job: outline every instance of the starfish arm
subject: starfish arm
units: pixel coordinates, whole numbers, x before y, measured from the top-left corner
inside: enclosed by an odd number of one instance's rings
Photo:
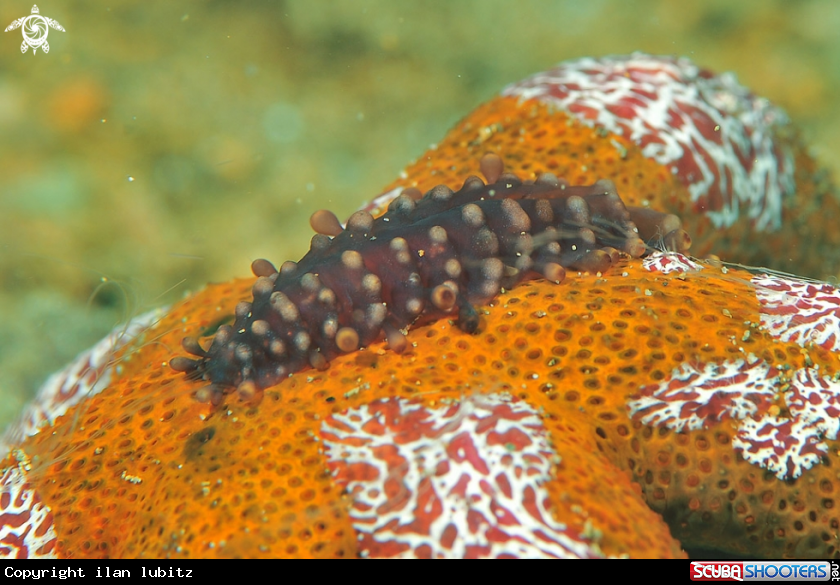
[[[65,30],[56,20],[52,19],[46,18],[46,20],[49,26],[54,29],[62,32],[66,32]]]
[[[22,53],[26,53],[28,46],[25,40],[24,40],[21,45],[21,51]]]
[[[14,21],[9,25],[6,27],[5,32],[7,32],[19,28],[23,22],[24,18],[21,18]]]
[[[41,47],[43,51],[45,54],[49,52],[49,45],[47,41],[45,40],[42,45]]]

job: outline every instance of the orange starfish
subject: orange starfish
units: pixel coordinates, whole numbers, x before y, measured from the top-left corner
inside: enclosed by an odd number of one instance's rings
[[[9,437],[0,500],[0,552],[8,556],[115,557],[439,556],[680,557],[686,547],[770,557],[839,557],[840,521],[835,505],[838,457],[840,291],[827,284],[690,258],[679,252],[646,250],[644,256],[606,252],[602,272],[567,269],[564,282],[525,280],[481,303],[474,334],[447,318],[447,291],[431,286],[426,299],[444,315],[363,342],[349,331],[317,342],[342,347],[325,363],[315,359],[267,386],[221,378],[212,391],[169,366],[195,371],[176,359],[182,337],[201,360],[202,345],[226,324],[255,326],[243,305],[282,281],[263,263],[254,266],[262,277],[209,286],[166,312],[144,316],[105,340],[48,382],[27,420]],[[366,208],[376,216],[408,188],[459,187],[469,175],[483,172],[489,183],[510,180],[486,152],[499,153],[505,168],[527,182],[553,172],[576,186],[610,178],[641,233],[664,222],[644,209],[680,214],[698,249],[746,262],[768,262],[809,224],[813,241],[834,238],[818,209],[837,205],[814,179],[814,164],[789,135],[783,113],[748,93],[729,77],[716,77],[683,60],[635,55],[573,62],[517,84],[475,111]],[[820,263],[810,242],[790,251],[801,270],[820,276],[837,265]],[[248,370],[247,356],[234,345],[225,362]],[[576,228],[598,231],[598,210],[591,204],[587,221]],[[288,314],[300,304],[287,294],[277,312]],[[270,326],[258,339],[290,341]],[[542,237],[532,253],[559,240]]]

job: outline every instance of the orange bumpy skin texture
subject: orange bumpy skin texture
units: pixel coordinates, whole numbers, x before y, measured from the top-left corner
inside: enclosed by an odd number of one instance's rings
[[[716,264],[692,265],[687,258],[665,256],[653,262],[624,258],[603,275],[569,273],[561,284],[532,280],[505,292],[481,309],[479,330],[471,336],[445,318],[407,332],[408,349],[400,355],[381,342],[333,359],[326,371],[302,370],[246,403],[232,392],[217,407],[194,399],[202,385],[169,367],[184,337],[199,337],[206,348],[219,325],[232,323],[236,304],[252,300],[253,279],[212,286],[190,297],[116,355],[111,381],[101,392],[77,404],[33,436],[15,444],[2,467],[20,474],[41,504],[33,547],[65,557],[351,557],[377,554],[363,520],[362,498],[380,495],[367,466],[341,466],[337,434],[375,400],[405,398],[434,414],[454,404],[526,404],[543,424],[527,427],[557,454],[540,460],[539,503],[530,495],[523,505],[546,526],[583,556],[681,557],[685,546],[762,557],[839,557],[837,508],[840,397],[835,336],[840,293],[827,285],[780,281]],[[442,183],[458,189],[486,152],[499,153],[507,170],[528,181],[546,170],[579,185],[612,178],[624,203],[680,214],[700,256],[712,251],[730,260],[788,268],[820,277],[834,271],[838,262],[815,248],[839,237],[829,224],[837,202],[804,149],[794,150],[798,196],[781,203],[782,230],[752,234],[746,218],[716,230],[671,169],[646,158],[632,140],[601,128],[592,128],[550,105],[501,96],[476,109],[388,189],[417,186],[423,191]],[[380,489],[391,499],[381,512],[393,512],[406,490],[390,475]],[[435,467],[420,471],[424,479],[440,475],[466,457],[456,448]],[[452,546],[452,529],[443,529],[436,549],[423,543],[413,548],[419,555]],[[365,439],[343,437],[345,449],[360,447]],[[814,314],[826,315],[825,322],[801,329]],[[510,441],[510,455],[523,453],[524,441]],[[432,520],[415,510],[421,529]],[[497,491],[514,493],[502,477]],[[790,247],[807,228],[804,244]]]
[[[783,229],[776,232],[758,232],[751,229],[747,220],[743,218],[727,229],[716,229],[701,208],[692,205],[686,188],[669,169],[646,157],[634,142],[604,129],[585,125],[567,113],[537,101],[522,102],[514,97],[498,97],[480,106],[453,128],[442,141],[408,166],[402,178],[389,185],[385,192],[400,187],[416,187],[425,192],[440,183],[457,189],[468,175],[480,175],[479,162],[485,152],[496,152],[503,158],[506,170],[531,181],[544,172],[551,172],[577,185],[590,184],[599,179],[613,179],[625,204],[676,213],[693,239],[692,252],[699,256],[725,253],[727,260],[778,269],[821,278],[836,274],[840,267],[840,233],[829,219],[840,214],[840,205],[829,181],[795,137],[779,138],[793,146],[796,159],[796,198],[787,200],[782,209]]]
[[[248,405],[235,400],[218,408],[196,402],[192,395],[197,386],[166,366],[181,337],[211,326],[249,294],[251,282],[239,281],[231,285],[212,285],[163,319],[124,365],[124,372],[105,392],[88,400],[78,412],[64,417],[49,431],[37,435],[20,448],[30,461],[38,492],[52,504],[58,535],[57,552],[66,557],[259,556],[355,556],[356,537],[345,510],[348,502],[327,471],[316,440],[322,420],[330,414],[389,396],[418,397],[432,405],[443,397],[457,398],[465,393],[498,390],[510,381],[519,386],[519,374],[502,366],[517,358],[494,342],[481,350],[482,343],[445,322],[415,332],[416,348],[401,356],[378,345],[336,360],[327,372],[304,372],[267,391],[260,405]],[[583,430],[589,424],[572,409],[549,429],[562,456],[556,483],[549,486],[559,516],[573,526],[590,525],[603,534],[599,544],[606,554],[663,557],[680,555],[680,549],[661,520],[645,506],[638,489],[604,457],[595,455],[595,439]],[[487,330],[510,328],[511,314],[500,305],[492,312],[498,323]],[[475,356],[456,368],[447,350]],[[481,364],[502,372],[483,381]],[[559,292],[551,285],[547,303]]]
[[[591,184],[600,179],[612,179],[627,206],[649,206],[656,209],[687,211],[685,190],[667,169],[642,155],[638,147],[625,138],[584,125],[567,113],[536,101],[522,103],[515,97],[497,97],[481,105],[456,125],[443,140],[407,167],[402,178],[389,185],[386,191],[396,187],[416,187],[425,192],[438,184],[459,185],[469,175],[480,175],[479,162],[484,152],[497,152],[503,157],[506,171],[525,179],[535,180],[542,172],[551,172],[575,185]]]
[[[356,536],[347,512],[348,500],[327,470],[317,437],[324,418],[387,397],[415,398],[429,405],[476,394],[506,391],[538,409],[560,458],[547,488],[554,517],[591,535],[605,555],[649,557],[680,556],[680,546],[654,511],[661,513],[682,545],[764,556],[825,557],[837,555],[838,442],[832,440],[823,459],[797,479],[779,479],[774,473],[746,461],[732,449],[738,421],[725,416],[701,430],[678,432],[644,425],[630,416],[628,404],[641,388],[666,379],[682,364],[719,364],[751,354],[778,368],[816,366],[829,377],[837,372],[835,354],[818,347],[806,349],[749,326],[760,322],[759,307],[749,273],[709,267],[699,272],[661,274],[647,270],[634,260],[605,275],[573,275],[560,285],[539,281],[521,285],[485,308],[480,331],[473,337],[444,320],[408,333],[412,348],[401,356],[379,344],[336,359],[327,372],[305,371],[270,389],[259,404],[244,404],[233,396],[218,408],[196,402],[191,394],[199,387],[166,366],[181,337],[211,329],[249,293],[250,281],[211,286],[174,310],[146,335],[145,344],[128,351],[122,373],[109,387],[22,445],[31,481],[54,515],[58,554],[69,557],[356,556]],[[777,396],[759,408],[781,414],[788,406]]]

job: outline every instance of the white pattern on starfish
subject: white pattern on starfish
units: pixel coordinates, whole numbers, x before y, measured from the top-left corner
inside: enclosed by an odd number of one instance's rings
[[[790,388],[785,392],[785,399],[792,414],[808,422],[818,426],[821,434],[834,441],[840,431],[840,383],[829,376],[819,376],[819,370],[812,368],[804,368],[796,371]]]
[[[758,419],[748,419],[743,422],[737,435],[733,440],[733,447],[742,452],[742,456],[747,460],[767,468],[775,473],[781,479],[788,477],[796,478],[804,471],[819,463],[822,456],[829,452],[825,439],[836,440],[840,429],[840,383],[827,376],[820,376],[818,369],[804,368],[796,371],[784,396],[792,418],[786,419],[766,415]]]
[[[775,138],[778,128],[789,123],[786,114],[741,86],[733,74],[714,75],[699,68],[687,59],[655,56],[637,53],[630,56],[587,58],[561,63],[557,67],[508,86],[502,95],[541,100],[569,112],[588,125],[602,127],[637,144],[644,155],[668,167],[684,181],[698,210],[704,211],[719,228],[731,225],[738,219],[740,206],[746,206],[747,216],[758,230],[777,230],[781,225],[782,201],[795,192],[793,155],[790,148],[780,144]]]
[[[768,408],[776,393],[775,386],[778,376],[776,370],[754,356],[750,356],[750,361],[738,360],[720,364],[706,364],[702,371],[686,363],[674,370],[670,379],[659,384],[643,387],[639,394],[628,402],[631,416],[646,425],[663,426],[677,431],[701,429],[726,417],[738,420]]]
[[[657,251],[644,258],[643,263],[643,267],[649,271],[654,271],[666,274],[672,272],[678,272],[701,271],[703,267],[686,256],[677,252],[665,252]]]
[[[827,446],[817,438],[816,426],[801,419],[780,418],[772,415],[765,415],[757,419],[752,418],[745,419],[741,424],[736,435],[732,441],[733,448],[746,460],[769,470],[780,479],[799,477],[804,471],[819,463],[821,456],[827,452]]]
[[[748,461],[771,471],[780,479],[795,478],[820,462],[822,456],[828,453],[827,440],[836,440],[840,430],[840,383],[828,376],[820,376],[817,368],[804,368],[795,371],[782,396],[789,413],[788,418],[771,414],[773,402],[778,402],[780,377],[777,370],[751,355],[749,362],[738,360],[720,365],[709,364],[701,371],[685,364],[673,371],[671,379],[660,384],[646,387],[628,403],[631,417],[647,425],[664,427],[678,431],[703,429],[727,417],[738,421],[737,432],[732,442],[733,448]]]
[[[0,478],[0,558],[8,559],[19,558],[56,558],[53,547],[57,538],[54,528],[52,515],[49,508],[40,499],[26,480],[21,470],[15,466],[6,470]]]
[[[601,555],[597,545],[554,520],[545,506],[549,495],[541,485],[550,478],[555,454],[549,444],[544,426],[537,412],[528,404],[503,394],[471,397],[458,404],[433,408],[398,398],[382,400],[331,417],[323,423],[322,435],[330,466],[337,481],[346,487],[353,500],[351,514],[364,554],[374,557],[592,557]]]
[[[840,430],[840,384],[828,376],[820,376],[818,369],[804,368],[796,371],[784,395],[791,417],[785,419],[767,414],[759,418],[749,418],[742,422],[737,435],[733,440],[733,446],[745,459],[773,471],[781,480],[787,477],[797,478],[804,471],[819,463],[822,456],[828,454],[828,446],[824,439],[835,440]]]
[[[751,278],[761,307],[760,316],[762,325],[774,336],[786,342],[793,342],[803,347],[808,344],[813,343],[830,351],[840,351],[840,290],[830,284],[764,274]]]

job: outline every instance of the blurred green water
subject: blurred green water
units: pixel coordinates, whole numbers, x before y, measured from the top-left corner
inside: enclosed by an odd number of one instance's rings
[[[42,14],[60,22],[67,32],[49,32],[50,54],[20,54],[21,30],[0,34],[0,396],[0,426],[11,418],[46,377],[128,315],[178,299],[207,282],[247,275],[250,261],[260,256],[278,260],[299,257],[309,244],[308,216],[324,206],[344,217],[378,190],[468,111],[510,82],[562,60],[583,56],[640,51],[685,55],[714,70],[734,70],[745,84],[788,109],[819,158],[835,171],[840,170],[840,112],[834,107],[840,92],[840,5],[835,0],[761,0],[686,2],[678,0],[506,1],[499,0],[198,2],[54,1],[38,4]],[[30,14],[30,3],[13,0],[0,4],[0,24]]]

